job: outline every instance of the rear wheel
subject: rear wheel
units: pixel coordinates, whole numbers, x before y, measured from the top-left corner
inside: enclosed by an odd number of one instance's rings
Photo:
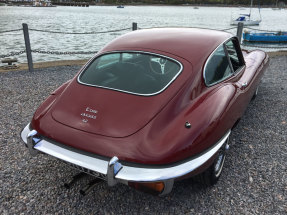
[[[229,145],[228,146],[229,141],[229,137],[228,137],[223,145],[219,150],[215,159],[211,166],[204,172],[197,176],[199,182],[207,186],[210,186],[216,184],[219,179],[220,175],[221,175],[225,160],[226,154],[226,150],[228,149]]]

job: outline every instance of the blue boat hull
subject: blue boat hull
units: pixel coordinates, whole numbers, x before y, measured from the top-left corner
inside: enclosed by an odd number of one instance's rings
[[[287,32],[279,32],[277,33],[243,33],[243,39],[244,41],[253,42],[257,42],[274,43],[287,43]]]

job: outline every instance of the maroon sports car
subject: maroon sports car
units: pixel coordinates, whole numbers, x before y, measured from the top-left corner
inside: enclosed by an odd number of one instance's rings
[[[112,186],[120,182],[140,190],[151,191],[163,195],[171,191],[175,180],[197,175],[203,183],[210,185],[216,183],[220,176],[225,158],[225,153],[229,146],[228,141],[231,131],[240,119],[249,102],[257,93],[258,85],[269,60],[268,54],[260,50],[250,51],[241,50],[237,37],[225,32],[203,29],[167,28],[159,29],[138,30],[124,35],[114,40],[97,53],[79,72],[74,78],[61,86],[44,101],[36,111],[31,122],[23,129],[21,136],[32,155],[41,152],[58,158],[87,173],[107,181],[108,185]]]

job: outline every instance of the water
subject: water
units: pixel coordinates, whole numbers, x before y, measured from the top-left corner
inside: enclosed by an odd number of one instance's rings
[[[84,32],[107,31],[114,29],[119,29],[130,28],[130,30],[120,32],[103,34],[89,35],[78,35],[56,34],[30,31],[31,46],[33,50],[38,49],[48,51],[57,51],[61,52],[96,51],[100,49],[106,44],[113,39],[124,33],[131,31],[133,21],[137,23],[139,28],[162,27],[198,27],[218,29],[225,29],[230,28],[230,21],[231,17],[235,17],[240,13],[249,13],[249,9],[221,7],[199,7],[199,9],[195,9],[191,6],[127,6],[123,9],[119,9],[114,6],[92,6],[87,8],[81,7],[67,7],[61,6],[50,8],[16,7],[0,6],[0,31],[22,28],[22,23],[27,23],[30,28],[66,32]],[[287,10],[274,10],[268,8],[260,10],[263,20],[260,26],[253,28],[268,30],[282,30],[287,31]],[[22,30],[16,32],[0,34],[0,56],[15,51],[20,51],[25,49]],[[33,61],[36,62],[57,60],[78,59],[89,59],[94,54],[80,55],[57,55],[33,53]],[[252,12],[253,19],[259,18],[259,14],[257,9],[253,9]],[[26,62],[26,56],[23,54],[17,57],[20,62]],[[233,29],[229,31],[236,34],[236,29]]]

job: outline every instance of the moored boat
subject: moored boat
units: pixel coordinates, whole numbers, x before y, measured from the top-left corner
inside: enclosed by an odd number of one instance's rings
[[[231,21],[231,25],[239,25],[237,24],[241,22],[246,26],[250,26],[259,25],[262,20],[261,19],[259,20],[250,20],[250,15],[246,14],[243,14],[235,20]],[[247,17],[249,18],[246,18]]]
[[[260,8],[258,8],[260,17],[260,19],[254,20],[251,19],[251,12],[253,4],[253,0],[251,0],[251,3],[250,10],[249,14],[240,14],[240,15],[237,19],[233,20],[232,19],[230,25],[237,25],[241,22],[242,23],[246,26],[250,26],[259,25],[262,20],[261,17]]]
[[[254,33],[246,31],[246,32],[243,33],[243,40],[249,42],[258,42],[263,43],[261,42],[268,43],[287,43],[287,32],[281,32],[283,31],[275,32],[270,32]]]

